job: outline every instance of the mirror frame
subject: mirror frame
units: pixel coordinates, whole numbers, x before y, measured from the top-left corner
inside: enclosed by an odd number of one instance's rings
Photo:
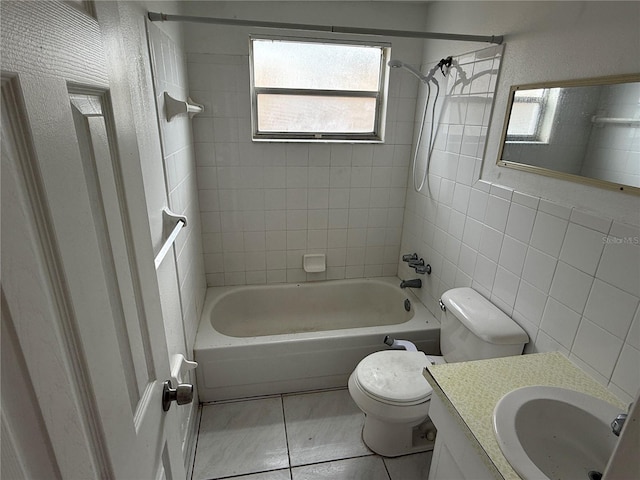
[[[640,187],[617,183],[574,174],[565,173],[545,168],[506,160],[502,160],[505,143],[515,92],[521,90],[543,88],[553,88],[576,87],[604,85],[611,85],[634,82],[640,82],[640,74],[624,74],[620,75],[571,80],[557,81],[551,81],[529,84],[513,85],[510,89],[498,155],[497,165],[522,171],[539,174],[564,180],[576,182],[588,185],[640,195]]]

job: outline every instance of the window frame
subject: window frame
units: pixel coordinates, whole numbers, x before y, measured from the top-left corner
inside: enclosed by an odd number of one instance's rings
[[[389,68],[387,64],[390,54],[391,44],[386,42],[342,40],[320,38],[261,35],[249,35],[249,57],[252,141],[261,142],[323,142],[346,143],[384,143],[385,121],[388,98],[388,90]],[[381,52],[380,59],[380,72],[378,82],[379,87],[377,91],[331,90],[295,88],[256,87],[254,81],[253,40],[266,40],[321,44],[330,44],[350,46],[363,46],[379,48]],[[321,96],[359,98],[376,98],[374,126],[372,133],[358,133],[340,132],[336,133],[322,132],[259,132],[258,127],[258,94],[290,95],[309,96],[317,97]]]

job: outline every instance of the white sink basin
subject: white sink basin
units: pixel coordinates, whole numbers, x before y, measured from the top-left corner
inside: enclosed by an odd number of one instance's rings
[[[605,401],[575,391],[557,387],[533,386],[520,388],[505,395],[496,405],[493,415],[493,423],[498,443],[504,455],[515,471],[525,480],[544,479],[585,480],[598,477],[588,472],[603,472],[617,440],[611,430],[610,424],[621,410]]]

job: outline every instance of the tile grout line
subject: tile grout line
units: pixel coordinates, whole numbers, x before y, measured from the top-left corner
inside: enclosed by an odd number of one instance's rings
[[[380,457],[382,460],[383,465],[386,472],[389,480],[393,480],[388,468],[387,464],[385,460],[385,457],[380,456]]]
[[[190,480],[194,480],[193,479],[195,472],[196,461],[198,450],[198,445],[200,438],[200,430],[202,425],[203,409],[202,403],[198,409],[198,416],[199,414],[198,422],[198,426],[196,439],[195,443],[194,448],[193,460],[191,466],[191,474],[189,477]]]
[[[383,459],[383,457],[378,455],[374,453],[370,453],[368,454],[356,455],[339,458],[313,462],[305,464],[298,465],[294,468],[319,465],[347,460],[360,459],[358,458],[377,457]]]
[[[245,473],[237,475],[226,476],[218,477],[213,477],[209,480],[227,480],[240,479],[245,478],[249,476],[260,475],[268,473],[281,471],[287,469],[283,468],[277,468],[275,469],[263,470],[255,472]]]
[[[347,457],[305,464],[298,465],[294,468],[319,465],[337,462],[345,460],[350,460],[362,458],[373,457],[378,457],[383,460],[383,464],[389,478],[391,479],[391,476],[388,471],[386,463],[384,461],[384,457],[373,454],[366,454],[362,455],[352,456]],[[218,477],[212,478],[212,480],[230,480],[238,478],[239,479],[251,475],[256,475],[284,470],[287,468],[275,468],[277,469],[263,470],[257,472],[247,473],[237,475]],[[292,466],[287,469],[291,472]],[[410,454],[406,456],[415,455],[416,454]]]
[[[268,394],[245,397],[241,397],[219,400],[215,400],[201,403],[202,406],[220,405],[232,403],[236,403],[248,401],[282,397],[291,396],[312,394],[326,392],[343,390],[347,390],[347,387],[338,386],[340,387],[333,387],[287,392],[280,394]]]
[[[284,405],[284,394],[279,395],[280,399],[283,418],[283,424],[285,436],[285,441],[287,449],[288,466],[289,474],[290,478],[292,478],[292,468],[290,450],[288,434],[286,418],[285,410]]]

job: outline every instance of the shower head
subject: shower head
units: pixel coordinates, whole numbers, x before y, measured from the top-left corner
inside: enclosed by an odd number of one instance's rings
[[[427,73],[427,75],[423,75],[419,70],[411,65],[396,59],[389,60],[388,66],[392,68],[404,68],[417,77],[424,83],[427,84],[431,81],[438,85],[438,83],[434,77],[434,76],[439,68],[445,76],[444,66],[448,68],[452,65],[452,57],[447,57],[446,59],[444,58]]]
[[[416,68],[409,64],[407,64],[397,59],[393,59],[388,62],[388,66],[392,68],[403,68],[405,69],[420,79],[422,82],[426,83],[432,79],[428,76],[422,75],[420,71]]]

